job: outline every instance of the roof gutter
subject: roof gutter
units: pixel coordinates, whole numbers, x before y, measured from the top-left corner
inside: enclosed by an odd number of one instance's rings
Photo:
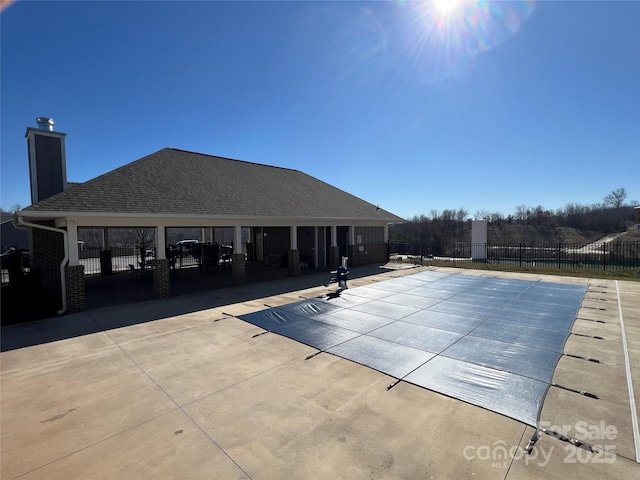
[[[173,212],[156,213],[134,212],[107,212],[85,211],[70,211],[22,210],[21,215],[26,218],[44,219],[57,219],[62,217],[73,218],[108,218],[112,219],[119,218],[154,219],[162,220],[178,218],[196,220],[215,220],[245,222],[252,222],[258,224],[262,221],[275,221],[290,224],[295,224],[301,222],[318,222],[332,224],[342,224],[346,222],[360,223],[365,222],[394,224],[408,221],[400,217],[393,218],[387,217],[354,218],[348,217],[307,217],[283,216],[237,215],[188,214]]]
[[[21,228],[25,230],[29,227],[36,228],[63,234],[64,253],[64,257],[60,266],[61,285],[62,309],[56,312],[59,316],[65,313],[67,309],[66,290],[66,283],[65,268],[69,261],[68,242],[68,235],[66,230],[33,223],[25,221],[22,216],[19,215],[19,212],[15,212],[13,219],[13,223],[17,228]]]

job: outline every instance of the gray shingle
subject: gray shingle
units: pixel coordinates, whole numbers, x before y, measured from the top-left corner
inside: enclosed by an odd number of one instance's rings
[[[166,148],[81,184],[26,208],[27,211],[40,211],[150,214],[220,216],[246,216],[320,218],[400,222],[401,218],[300,171]]]

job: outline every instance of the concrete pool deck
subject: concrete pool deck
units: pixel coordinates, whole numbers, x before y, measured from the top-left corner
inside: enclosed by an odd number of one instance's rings
[[[542,435],[528,456],[522,453],[536,431],[523,423],[404,382],[387,391],[387,387],[396,379],[350,361],[324,353],[305,359],[318,350],[265,331],[234,317],[266,308],[285,304],[331,291],[314,285],[312,276],[112,307],[25,324],[2,327],[0,478],[474,478],[474,479],[633,478],[639,477],[638,439],[630,403],[640,401],[640,283],[474,270],[423,267],[404,270],[366,270],[366,274],[350,281],[350,288],[424,270],[569,283],[589,286],[541,412],[541,427],[604,449],[578,448],[551,435]],[[315,285],[327,280],[319,273]]]

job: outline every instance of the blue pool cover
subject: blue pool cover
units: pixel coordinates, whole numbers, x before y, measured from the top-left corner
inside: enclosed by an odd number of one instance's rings
[[[586,286],[522,280],[513,280],[434,272],[422,272],[343,291],[339,297],[313,298],[240,316],[243,320],[267,330],[374,369],[396,378],[487,409],[536,427],[541,407],[566,341],[586,292]]]

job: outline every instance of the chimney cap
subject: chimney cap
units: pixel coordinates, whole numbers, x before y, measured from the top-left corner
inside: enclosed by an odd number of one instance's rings
[[[38,127],[38,129],[42,130],[53,131],[54,121],[53,119],[45,117],[37,117],[36,120]]]

